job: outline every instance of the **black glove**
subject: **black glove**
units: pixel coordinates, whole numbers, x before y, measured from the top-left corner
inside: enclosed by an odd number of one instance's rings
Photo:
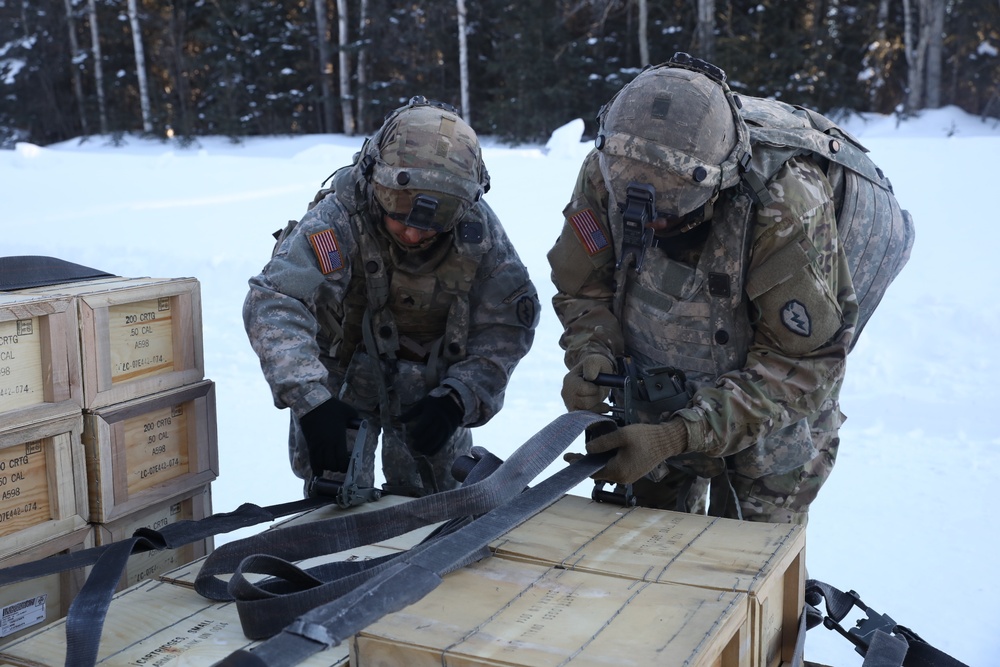
[[[402,422],[412,424],[407,429],[411,447],[417,452],[426,456],[432,456],[438,452],[461,424],[464,411],[454,396],[450,394],[442,397],[426,396],[399,417]]]
[[[358,413],[353,407],[335,398],[330,398],[298,419],[308,447],[310,464],[313,476],[321,476],[324,471],[339,472],[343,473],[347,471],[349,460],[346,439],[346,431],[351,420],[358,418]]]

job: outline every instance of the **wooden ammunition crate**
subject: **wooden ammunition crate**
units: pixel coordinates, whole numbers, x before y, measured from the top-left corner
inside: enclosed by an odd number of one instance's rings
[[[0,645],[10,642],[66,615],[70,604],[84,583],[90,567],[55,573],[0,587]],[[73,552],[95,546],[91,529],[85,528],[54,539],[16,555],[0,559],[0,569],[40,560],[58,554]]]
[[[194,667],[211,667],[235,651],[253,648],[257,643],[249,640],[243,635],[236,607],[233,603],[218,603],[204,598],[189,588],[155,580],[147,580],[115,595],[108,610],[98,653],[97,664],[112,666],[129,665],[186,665]],[[59,620],[39,631],[0,647],[0,662],[19,667],[62,667],[66,662],[65,620]],[[347,667],[347,646],[340,646],[325,650],[300,663],[304,667]]]
[[[86,453],[91,519],[94,523],[107,523],[164,502],[177,495],[192,491],[214,480],[218,475],[218,457],[215,385],[210,379],[120,404],[83,412],[84,425],[83,440]]]
[[[623,666],[745,667],[749,665],[746,597],[743,593],[716,591],[672,584],[659,584],[498,558],[489,558],[447,575],[440,586],[418,602],[385,617],[355,635],[351,641],[351,665],[437,667],[441,665],[486,666],[610,665]]]
[[[0,293],[0,431],[6,431],[15,427],[79,412],[82,406],[81,358],[79,345],[77,311],[74,301],[68,297],[50,297],[12,293]]]
[[[83,448],[81,444],[82,414],[78,413],[0,432],[0,557],[10,556],[88,526],[87,486]]]
[[[67,295],[75,298],[78,310],[83,380],[83,407],[91,410],[196,382],[204,377],[200,284],[195,278],[125,278],[115,277],[23,290],[19,294]]]
[[[215,602],[202,597],[194,589],[194,580],[206,558],[202,558],[140,582],[116,594],[111,603],[105,621],[97,664],[110,665],[155,664],[151,657],[172,656],[170,664],[181,664],[193,667],[211,667],[234,651],[252,648],[260,643],[245,638],[235,604]],[[0,663],[24,667],[61,667],[65,664],[66,642],[64,621],[59,621],[33,634],[0,648]],[[303,562],[305,568],[322,562],[362,560],[381,557],[398,552],[399,548],[365,545],[345,552]],[[345,643],[316,654],[299,664],[305,667],[349,667],[349,646]],[[370,507],[362,506],[345,512],[367,511]],[[249,575],[249,580],[260,580],[263,576]]]
[[[803,607],[805,571],[805,530],[800,526],[739,521],[642,508],[625,508],[568,495],[490,546],[496,555],[507,559],[539,563],[647,582],[667,582],[723,592],[739,592],[747,595],[752,667],[774,667],[791,658],[798,632],[798,620]]]
[[[206,485],[194,491],[120,518],[108,524],[95,524],[95,539],[98,547],[130,538],[139,528],[156,530],[183,520],[200,520],[212,514],[210,486]],[[129,559],[124,573],[117,589],[119,591],[145,580],[153,578],[203,557],[212,551],[214,543],[213,537],[209,537],[171,550],[155,550],[133,554]]]

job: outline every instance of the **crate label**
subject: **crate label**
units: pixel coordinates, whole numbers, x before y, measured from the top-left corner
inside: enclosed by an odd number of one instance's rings
[[[130,586],[173,569],[193,560],[193,547],[189,544],[176,549],[164,550],[154,550],[132,555],[128,561],[125,574],[126,584]],[[143,516],[137,520],[127,523],[121,533],[126,536],[132,535],[140,528],[158,530],[176,522],[193,518],[192,501],[187,499]]]
[[[23,319],[0,322],[0,413],[18,408],[43,403],[45,399],[43,380],[42,345],[38,325],[38,318]]]
[[[125,452],[127,471],[127,487],[130,495],[144,490],[189,472],[188,447],[188,414],[194,407],[193,401],[183,404],[151,411],[124,421]]]
[[[0,610],[0,637],[5,637],[24,629],[45,621],[46,617],[46,605],[47,595],[44,594],[4,606]]]
[[[109,306],[109,329],[111,370],[112,384],[173,371],[173,328],[171,302],[170,296],[131,303]]]
[[[51,515],[48,495],[49,485],[46,456],[43,440],[17,445],[0,450],[0,537],[51,519]]]

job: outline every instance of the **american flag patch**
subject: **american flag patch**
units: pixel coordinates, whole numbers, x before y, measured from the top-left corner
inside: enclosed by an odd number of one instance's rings
[[[332,230],[329,229],[310,235],[309,239],[312,245],[322,272],[324,275],[332,273],[343,268],[343,261],[340,249]]]
[[[609,243],[605,234],[599,225],[592,209],[587,208],[569,216],[569,220],[581,242],[591,256],[609,247]]]

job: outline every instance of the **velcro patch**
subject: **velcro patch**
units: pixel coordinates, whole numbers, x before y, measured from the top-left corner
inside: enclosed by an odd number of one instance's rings
[[[594,255],[608,248],[609,244],[607,237],[598,223],[597,218],[592,209],[587,208],[570,215],[568,219],[577,236],[590,256]]]
[[[308,236],[317,258],[322,273],[326,275],[342,269],[344,267],[342,255],[336,237],[331,229],[327,229]]]

